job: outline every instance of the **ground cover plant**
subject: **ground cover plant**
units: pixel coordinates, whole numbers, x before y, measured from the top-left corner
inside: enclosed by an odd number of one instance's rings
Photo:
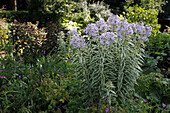
[[[48,56],[46,59],[44,55],[41,59],[37,58],[38,62],[34,65],[29,64],[25,64],[23,59],[16,60],[15,57],[10,56],[6,56],[0,60],[0,76],[1,74],[0,85],[1,85],[0,92],[1,97],[0,100],[1,105],[0,106],[0,111],[3,112],[12,112],[10,111],[17,112],[53,112],[58,110],[60,111],[64,109],[63,107],[67,102],[69,99],[69,94],[75,94],[71,92],[67,89],[72,89],[71,85],[78,84],[78,82],[75,78],[73,74],[74,72],[74,65],[72,65],[72,60],[70,59],[66,61],[61,61],[59,62],[57,58],[56,60],[57,55],[53,55],[55,56]],[[8,72],[10,69],[10,73]],[[46,54],[45,51],[44,54]]]

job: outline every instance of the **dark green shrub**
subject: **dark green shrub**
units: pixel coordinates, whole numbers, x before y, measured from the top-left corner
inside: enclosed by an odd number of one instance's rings
[[[46,40],[44,41],[42,45],[44,51],[45,50],[46,50],[46,54],[49,54],[50,52],[50,56],[51,55],[55,53],[57,53],[59,44],[57,41],[59,40],[59,33],[61,30],[61,25],[58,23],[54,22],[50,21],[52,22],[47,22],[47,26],[45,30],[47,34],[46,36]]]
[[[154,100],[153,103],[153,104],[157,104],[161,105],[163,103],[167,105],[168,103],[169,105],[170,99],[170,89],[169,84],[170,86],[170,80],[167,78],[163,78],[163,75],[162,75],[158,73],[151,73],[148,75],[144,75],[138,78],[137,83],[137,85],[135,87],[135,92],[140,96],[143,98],[147,99],[149,101]]]
[[[152,103],[153,101],[149,101],[149,100],[145,98],[138,97],[136,98],[132,97],[130,98],[123,104],[118,104],[118,103],[114,106],[110,108],[110,112],[112,110],[117,112],[124,113],[137,113],[135,112],[140,113],[153,113],[151,112],[157,113],[159,112],[164,113],[168,113],[170,111],[169,109],[169,105],[167,104],[162,103],[162,104],[157,103],[153,105],[153,103]]]
[[[16,112],[20,113],[25,112],[60,112],[58,111],[64,112],[66,111],[67,105],[71,100],[73,100],[75,95],[80,94],[79,92],[81,91],[78,86],[79,86],[79,82],[76,78],[76,75],[73,75],[74,71],[74,64],[72,63],[72,59],[69,59],[59,58],[58,54],[54,54],[53,56],[44,56],[41,58],[36,58],[35,61],[35,65],[33,65],[23,62],[25,61],[21,58],[17,59],[12,55],[14,47],[11,43],[7,44],[5,40],[5,44],[0,46],[1,48],[0,49],[4,47],[7,54],[4,58],[0,58],[0,104],[0,112]],[[46,54],[46,52],[43,53]]]
[[[170,45],[169,47],[170,41],[170,35],[168,33],[164,32],[165,33],[157,33],[156,36],[153,36],[153,35],[149,37],[150,42],[147,42],[146,50],[146,54],[145,63],[143,69],[144,69],[144,73],[147,74],[151,72],[160,72],[160,69],[164,75],[168,76],[170,75],[166,75],[167,70],[168,72],[168,68],[170,65]],[[163,68],[164,70],[164,71],[162,70]]]
[[[39,26],[44,27],[46,26],[46,22],[52,21],[53,22],[61,22],[61,19],[63,16],[64,18],[68,11],[67,4],[66,5],[67,1],[67,0],[31,0],[31,1],[28,8],[30,17],[31,17],[30,20],[31,21],[33,22],[38,21],[40,22]]]
[[[0,11],[0,18],[7,18],[7,22],[13,22],[15,19],[20,22],[24,22],[28,21],[29,18],[28,11]]]

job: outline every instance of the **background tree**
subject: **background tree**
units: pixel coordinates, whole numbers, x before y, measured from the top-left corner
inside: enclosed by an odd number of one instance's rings
[[[17,11],[17,0],[14,0],[14,11]]]

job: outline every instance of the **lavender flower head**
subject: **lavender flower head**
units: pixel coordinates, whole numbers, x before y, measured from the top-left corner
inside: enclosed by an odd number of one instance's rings
[[[100,41],[102,45],[103,44],[109,45],[114,43],[115,37],[116,35],[112,32],[105,32],[107,33],[103,33],[100,37]]]
[[[74,37],[73,38],[71,42],[70,41],[71,46],[72,44],[74,48],[78,48],[82,47],[84,49],[86,46],[85,40],[80,36],[77,34],[72,36]]]
[[[146,36],[149,37],[151,35],[152,27],[148,25],[145,26],[146,30]]]
[[[100,20],[96,22],[96,26],[98,27],[100,31],[105,31],[106,33],[109,28],[108,24],[106,23],[104,19],[100,19]]]
[[[99,35],[99,31],[98,33],[99,30],[97,26],[98,25],[91,23],[93,24],[88,24],[86,28],[85,27],[84,32],[88,35],[92,36],[93,37],[98,37]]]
[[[139,42],[148,41],[148,40],[147,36],[148,37],[151,35],[152,27],[148,25],[144,26],[144,24],[141,20],[140,22],[135,24],[136,23],[129,24],[131,23],[128,23],[126,18],[121,18],[120,20],[118,15],[115,15],[111,14],[111,15],[108,19],[108,25],[110,25],[112,29],[112,30],[117,32],[119,40],[121,38],[125,39],[126,36],[129,36],[133,38],[134,39],[139,38],[137,39],[141,41]]]
[[[112,13],[108,19],[108,24],[113,26],[114,28],[115,26],[120,20],[119,21],[119,16],[118,15],[114,15]]]
[[[71,30],[73,31],[68,31],[68,34],[71,36],[75,35],[79,35],[79,32],[75,30]]]
[[[108,19],[108,23],[106,23],[104,19],[101,19],[95,23],[88,24],[86,28],[84,29],[84,33],[90,36],[95,38],[92,40],[100,39],[101,44],[104,44],[109,45],[114,43],[116,37],[119,39],[124,39],[128,37],[130,37],[133,39],[138,40],[141,42],[150,40],[147,37],[151,35],[152,27],[148,25],[144,26],[144,24],[142,21],[138,23],[128,23],[127,19],[122,17],[121,20],[118,15],[113,15],[112,13]],[[80,36],[79,35],[78,31],[73,30],[68,32],[73,38],[70,44],[74,46],[75,49],[75,47],[80,48],[80,47],[85,48],[86,46],[86,44],[83,38]],[[116,31],[116,35],[115,33]]]

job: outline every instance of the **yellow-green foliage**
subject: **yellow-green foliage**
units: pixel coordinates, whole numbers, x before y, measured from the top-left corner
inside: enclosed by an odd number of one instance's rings
[[[136,5],[132,7],[129,7],[124,14],[127,18],[128,22],[132,23],[136,23],[142,21],[144,21],[142,22],[146,25],[148,25],[152,26],[153,29],[152,32],[154,34],[158,32],[159,32],[159,30],[161,26],[162,25],[158,24],[158,20],[157,15],[158,17],[158,11],[157,11],[154,9],[150,9],[146,10],[146,9],[141,7],[137,5]]]
[[[8,32],[9,32],[8,25],[8,23],[4,20],[6,19],[0,19],[0,38],[5,39],[9,37],[5,34]]]
[[[7,33],[11,32],[10,31],[8,28],[8,24],[5,19],[0,19],[0,50],[1,50],[3,45],[4,45],[5,42],[3,41],[7,41],[5,40],[9,38],[8,37]]]
[[[131,5],[135,3],[136,3],[142,7],[143,8],[148,9],[146,10],[150,9],[154,9],[159,12],[163,13],[164,12],[162,8],[165,4],[166,6],[166,2],[164,2],[168,0],[126,0],[127,6],[124,6],[124,8],[126,8]]]

